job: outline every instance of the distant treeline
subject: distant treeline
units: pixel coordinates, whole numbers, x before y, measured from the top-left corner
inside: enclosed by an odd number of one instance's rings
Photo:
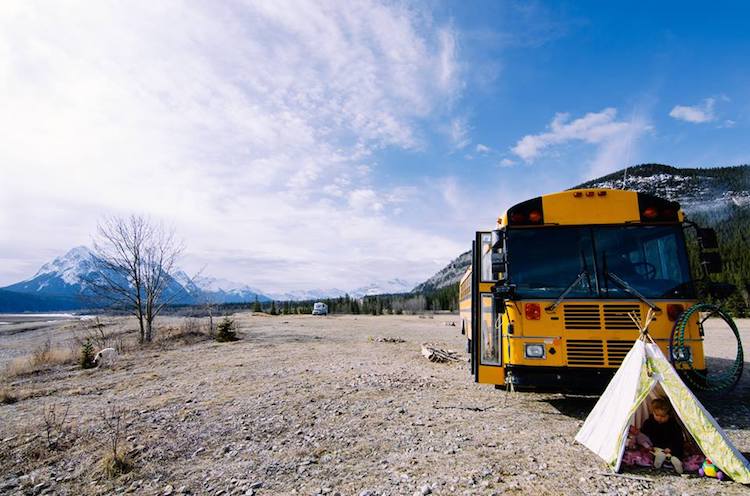
[[[723,272],[711,275],[711,280],[731,284],[737,288],[736,292],[727,298],[720,300],[710,295],[703,289],[700,300],[718,303],[726,308],[736,317],[750,317],[750,208],[733,206],[716,212],[696,214],[691,215],[691,219],[702,227],[712,226],[716,231],[719,244],[719,249],[723,262]],[[693,236],[688,237],[693,272],[698,278],[702,272],[698,264],[697,243]]]
[[[414,314],[427,312],[444,311],[456,312],[458,308],[458,283],[446,287],[431,291],[419,293],[407,293],[366,296],[360,299],[346,295],[342,297],[300,301],[278,301],[262,302],[213,304],[195,305],[174,305],[168,309],[167,313],[172,315],[195,316],[205,316],[210,312],[215,315],[228,314],[243,311],[263,312],[274,315],[312,314],[314,302],[322,302],[328,305],[328,314],[367,314],[372,315],[395,314]]]

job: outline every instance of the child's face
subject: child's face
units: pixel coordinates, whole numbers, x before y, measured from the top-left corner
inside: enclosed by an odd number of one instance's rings
[[[669,420],[670,416],[669,413],[670,412],[657,410],[655,409],[653,413],[654,420],[658,423],[665,423]]]

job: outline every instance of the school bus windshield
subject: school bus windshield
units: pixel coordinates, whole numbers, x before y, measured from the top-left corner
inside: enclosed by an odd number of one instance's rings
[[[566,298],[632,298],[627,289],[616,283],[617,277],[647,298],[695,298],[682,229],[678,225],[650,226],[633,226],[588,226],[521,228],[509,228],[507,232],[508,272],[509,283],[516,285],[516,293],[519,298],[557,298],[569,288]]]

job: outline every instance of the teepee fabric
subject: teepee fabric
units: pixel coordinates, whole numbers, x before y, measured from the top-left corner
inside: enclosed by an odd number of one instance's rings
[[[713,418],[684,383],[656,344],[648,342],[643,338],[636,341],[610,383],[579,431],[575,439],[601,457],[615,471],[619,471],[626,442],[628,429],[641,406],[654,388],[658,386],[663,390],[686,429],[706,456],[727,475],[737,482],[750,485],[750,464],[736,448]]]

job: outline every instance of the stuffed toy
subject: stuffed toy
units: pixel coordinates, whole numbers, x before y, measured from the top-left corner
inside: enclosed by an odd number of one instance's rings
[[[624,465],[649,467],[653,465],[653,455],[651,452],[652,444],[649,438],[636,427],[631,425],[628,432],[626,444],[626,448],[623,454],[622,462]]]
[[[627,448],[634,449],[640,446],[647,449],[651,449],[652,445],[651,441],[648,436],[644,434],[635,426],[631,425],[629,428],[627,440]]]
[[[671,463],[677,473],[682,474],[684,470],[680,459],[670,454],[665,453],[662,448],[655,447],[653,451],[654,457],[654,467],[658,469],[662,467],[662,466],[665,461]]]
[[[716,466],[712,463],[710,459],[706,458],[701,467],[698,471],[699,475],[706,477],[716,478],[719,480],[724,480],[725,474]]]

